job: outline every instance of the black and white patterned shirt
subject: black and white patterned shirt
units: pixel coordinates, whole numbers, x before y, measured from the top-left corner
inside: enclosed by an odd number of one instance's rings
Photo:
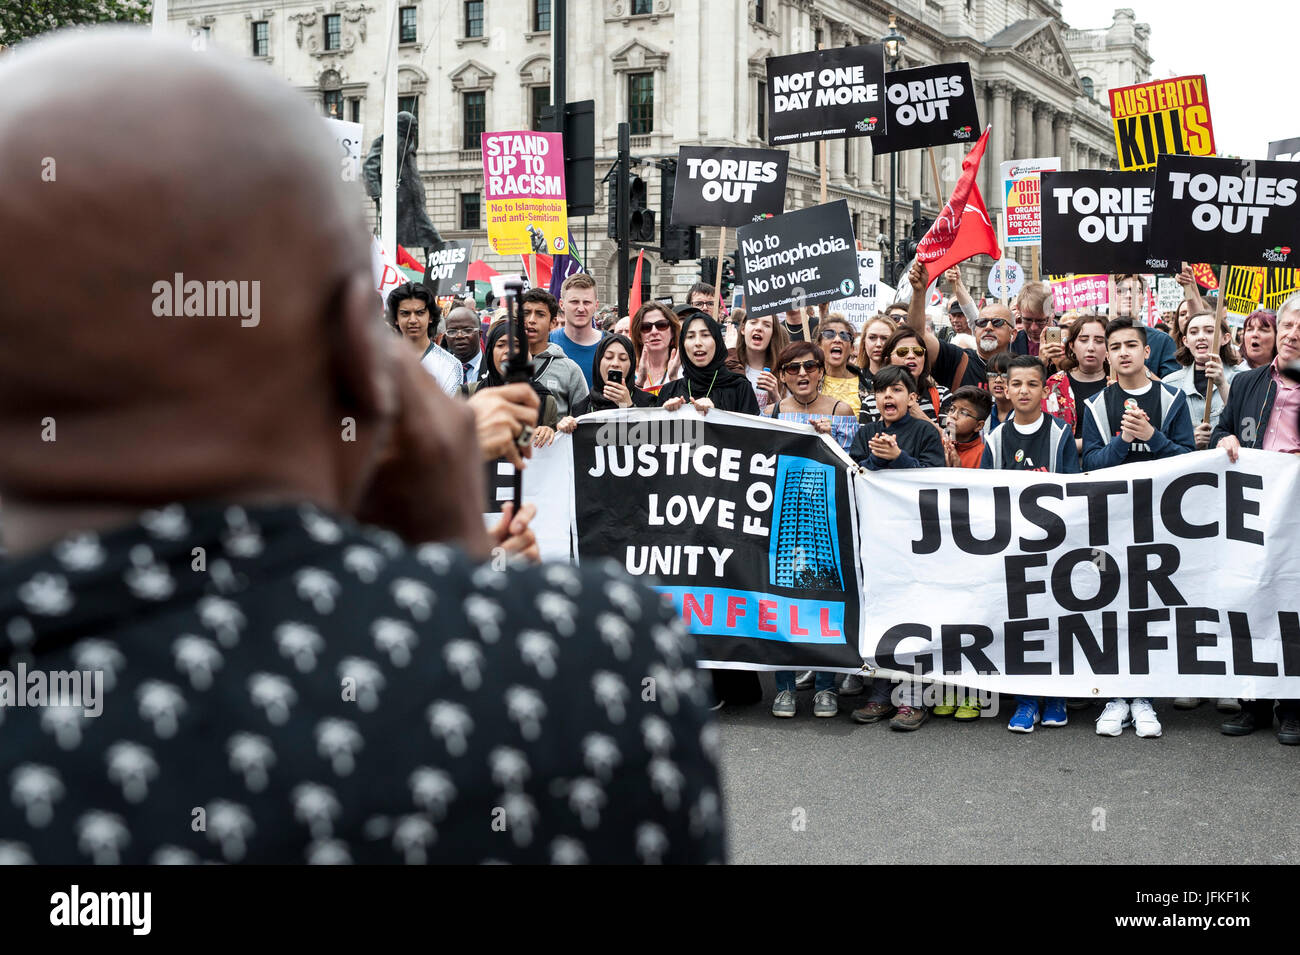
[[[99,671],[105,683],[100,716],[87,716],[84,706],[0,706],[0,863],[165,863],[712,862],[724,859],[723,824],[715,761],[716,731],[694,663],[694,646],[668,605],[615,567],[494,569],[441,544],[408,549],[396,536],[307,507],[261,507],[169,505],[109,534],[76,534],[44,552],[0,564],[0,678],[38,671]]]

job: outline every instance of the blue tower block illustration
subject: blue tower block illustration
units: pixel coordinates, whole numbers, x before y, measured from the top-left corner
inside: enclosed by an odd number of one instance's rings
[[[780,456],[778,463],[775,486],[776,502],[769,548],[769,584],[787,588],[817,590],[844,590],[836,532],[835,467],[802,457]]]

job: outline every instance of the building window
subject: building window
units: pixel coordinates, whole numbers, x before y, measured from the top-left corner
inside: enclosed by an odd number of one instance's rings
[[[471,231],[480,229],[480,195],[476,193],[462,193],[460,197],[460,226],[462,230]]]
[[[1094,82],[1091,77],[1081,77],[1081,82],[1084,95],[1090,100],[1094,99]]]
[[[463,93],[463,124],[464,132],[462,149],[469,150],[477,150],[481,148],[481,135],[486,131],[485,118],[485,92],[481,91]]]
[[[404,111],[412,114],[417,120],[418,127],[419,107],[419,99],[418,95],[403,95],[398,97],[398,112]]]
[[[468,0],[465,4],[465,37],[482,37],[484,33],[484,0]]]
[[[649,135],[653,130],[654,91],[652,73],[629,74],[629,110],[630,136]]]
[[[351,98],[347,100],[348,106],[348,120],[355,123],[361,123],[361,102],[360,98]]]
[[[851,220],[853,232],[856,239],[861,239],[860,224],[860,213],[854,212],[851,216]]]
[[[269,55],[269,36],[268,21],[257,21],[252,24],[252,56],[257,57],[265,57]]]
[[[325,33],[325,47],[327,51],[341,49],[341,15],[337,14],[325,15],[324,21]]]
[[[400,26],[399,39],[400,43],[417,43],[417,8],[413,6],[405,6],[400,8]]]
[[[341,92],[335,90],[327,91],[323,94],[323,101],[325,116],[336,119],[343,119],[343,105]]]
[[[823,31],[820,27],[815,30],[814,45],[814,49],[819,49],[822,47],[824,36]]]
[[[844,145],[844,167],[843,172],[846,177],[852,177],[854,173],[854,164],[856,141],[855,139],[846,139],[842,141]]]
[[[531,128],[535,131],[543,131],[542,111],[551,105],[551,91],[549,86],[535,86],[530,88],[530,108]]]
[[[551,0],[533,0],[533,29],[537,32],[546,32],[551,30]]]
[[[765,81],[760,80],[757,84],[757,131],[758,139],[762,141],[766,141],[766,107],[767,85]]]
[[[631,15],[648,15],[652,13],[653,0],[632,0]]]
[[[764,0],[755,0],[754,11],[754,18],[757,23],[765,23],[765,4]]]

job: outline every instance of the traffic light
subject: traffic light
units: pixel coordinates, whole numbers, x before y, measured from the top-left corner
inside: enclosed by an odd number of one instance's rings
[[[702,257],[699,259],[700,269],[700,281],[706,284],[712,285],[715,281],[717,277],[717,269],[718,261],[716,257]]]
[[[631,242],[650,243],[655,239],[655,213],[648,208],[648,191],[646,181],[639,176],[631,175],[629,183],[629,206],[630,210],[629,229],[629,238]]]
[[[922,217],[912,221],[909,237],[899,242],[899,258],[904,262],[909,262],[916,256],[920,241],[929,230],[933,223],[933,219]]]
[[[540,112],[541,128],[562,133],[565,174],[566,201],[570,218],[595,213],[595,189],[594,100],[566,103],[563,124],[557,124],[553,105],[544,106]]]
[[[697,258],[699,254],[699,234],[695,226],[672,225],[672,219],[677,161],[669,158],[660,163],[660,210],[659,214],[661,259],[668,263],[676,263],[682,260],[689,260]]]
[[[735,283],[735,272],[732,255],[728,254],[723,260],[719,292],[721,302],[725,302],[730,300]]]
[[[619,239],[618,220],[618,205],[617,201],[619,180],[619,170],[617,162],[610,172],[608,179],[608,204],[607,237],[615,240]]]

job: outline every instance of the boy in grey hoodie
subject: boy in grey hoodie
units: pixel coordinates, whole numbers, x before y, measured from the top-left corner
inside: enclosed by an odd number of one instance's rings
[[[559,346],[549,341],[549,335],[558,324],[559,302],[548,292],[542,289],[531,289],[522,295],[520,301],[533,367],[533,378],[556,397],[560,418],[570,413],[570,409],[589,394],[586,380],[579,366],[565,355]]]

